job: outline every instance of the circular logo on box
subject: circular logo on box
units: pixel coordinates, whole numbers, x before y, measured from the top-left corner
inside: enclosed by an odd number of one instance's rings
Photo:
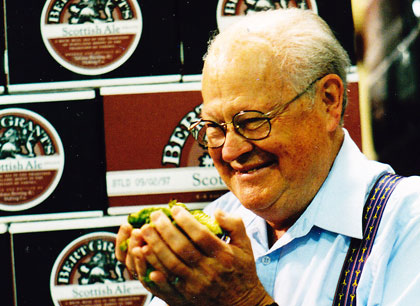
[[[44,43],[49,52],[56,61],[67,69],[79,74],[88,75],[95,75],[107,73],[117,68],[127,61],[137,47],[142,31],[142,16],[137,1],[133,0],[47,0],[44,6],[41,19],[41,32]]]
[[[234,22],[246,15],[255,13],[261,11],[290,8],[291,7],[295,7],[303,9],[310,9],[317,13],[317,6],[315,0],[219,0],[217,10],[217,22],[219,30],[221,31]]]
[[[59,255],[54,264],[50,278],[50,289],[52,298],[55,306],[75,306],[90,305],[94,306],[103,305],[114,305],[123,306],[134,305],[138,306],[145,305],[150,295],[138,280],[134,280],[123,264],[117,261],[115,257],[115,246],[116,234],[107,232],[95,232],[80,237],[66,246]]]
[[[61,177],[64,166],[64,151],[60,138],[53,126],[44,118],[38,114],[28,110],[17,108],[0,109],[0,209],[7,211],[18,211],[28,209],[37,205],[46,199],[55,189]]]

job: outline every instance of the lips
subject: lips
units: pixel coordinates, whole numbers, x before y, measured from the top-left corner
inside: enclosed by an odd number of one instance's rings
[[[250,174],[256,172],[257,170],[271,166],[271,165],[275,163],[272,161],[271,161],[257,165],[248,166],[239,168],[237,167],[233,169],[238,173],[243,174]]]

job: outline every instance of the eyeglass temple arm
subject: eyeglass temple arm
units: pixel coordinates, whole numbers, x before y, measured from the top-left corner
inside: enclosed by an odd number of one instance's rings
[[[188,131],[190,132],[201,123],[203,119],[201,117],[197,122],[193,123],[189,128],[188,126]]]
[[[279,107],[265,114],[268,116],[275,114],[274,115],[280,111],[283,110],[289,105],[293,102],[300,98],[302,96],[317,82],[322,79],[325,75],[324,75],[320,77],[311,82],[303,91],[299,93],[293,98],[291,100],[284,104],[279,106]]]

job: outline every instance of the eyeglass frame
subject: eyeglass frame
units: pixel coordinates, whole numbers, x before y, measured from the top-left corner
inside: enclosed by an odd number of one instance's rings
[[[192,123],[188,129],[196,141],[198,141],[194,136],[193,130],[202,122],[209,122],[219,127],[223,131],[224,135],[224,140],[222,144],[216,147],[212,147],[206,146],[208,148],[216,149],[222,147],[226,141],[226,137],[227,125],[232,124],[236,133],[241,136],[248,140],[256,141],[261,140],[268,138],[271,132],[271,121],[276,117],[284,112],[289,105],[296,101],[308,91],[314,84],[326,76],[324,75],[319,77],[313,81],[302,91],[286,103],[277,106],[272,110],[266,113],[256,110],[243,110],[233,115],[231,122],[218,123],[214,121],[201,118],[197,121]],[[247,137],[240,132],[239,129],[240,128],[238,124],[234,124],[236,117],[244,114],[250,112],[254,112],[259,113],[266,118],[269,126],[267,135],[263,137],[259,138],[251,138]]]

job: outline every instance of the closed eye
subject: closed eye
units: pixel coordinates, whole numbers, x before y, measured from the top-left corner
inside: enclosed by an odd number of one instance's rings
[[[267,123],[267,119],[265,118],[249,118],[242,120],[239,122],[237,122],[237,125],[236,125],[238,129],[250,131],[256,130],[263,126],[263,125]]]

